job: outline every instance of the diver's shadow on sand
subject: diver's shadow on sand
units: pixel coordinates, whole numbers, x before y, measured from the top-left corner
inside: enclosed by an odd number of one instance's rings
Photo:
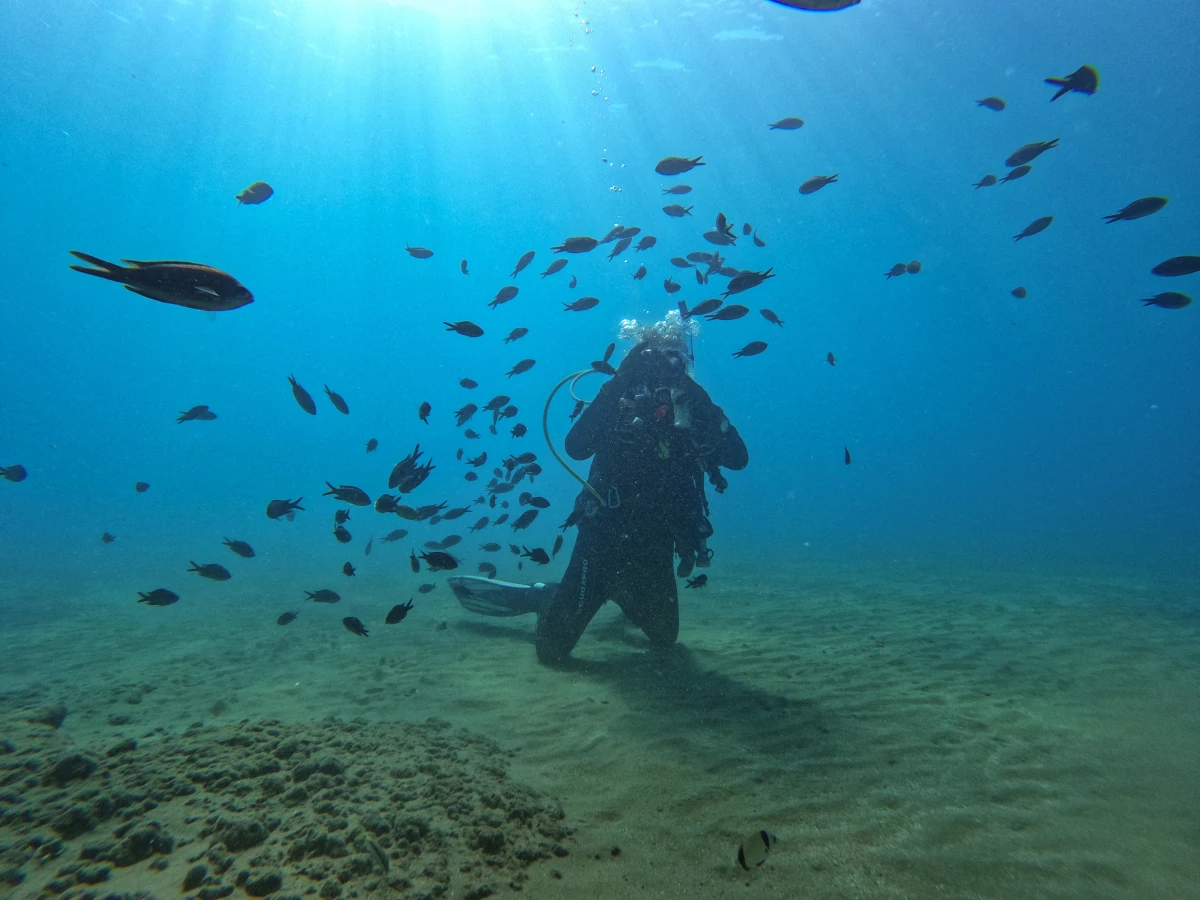
[[[678,643],[663,647],[652,645],[635,626],[622,618],[592,624],[592,634],[606,644],[624,644],[622,651],[602,660],[572,656],[551,667],[562,673],[577,675],[606,684],[623,696],[631,713],[646,717],[650,730],[660,732],[676,728],[695,734],[696,728],[711,729],[716,736],[729,736],[736,731],[738,739],[754,741],[757,746],[778,742],[790,750],[830,744],[832,725],[831,715],[814,701],[790,697],[766,690],[698,663],[696,654],[685,645]],[[468,620],[457,627],[489,639],[503,638],[533,646],[535,639],[533,629]]]

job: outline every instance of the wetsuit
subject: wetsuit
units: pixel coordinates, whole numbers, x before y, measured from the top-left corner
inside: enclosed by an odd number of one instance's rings
[[[614,600],[655,645],[674,643],[678,634],[678,599],[673,562],[677,533],[703,517],[703,476],[720,466],[739,470],[748,463],[748,453],[738,433],[705,391],[684,373],[646,363],[636,347],[613,379],[606,383],[569,432],[564,445],[569,456],[578,460],[594,457],[588,481],[607,502],[601,506],[587,489],[576,499],[576,508],[584,510],[569,565],[548,606],[539,614],[535,644],[540,662],[555,662],[568,656],[597,610],[608,600]]]

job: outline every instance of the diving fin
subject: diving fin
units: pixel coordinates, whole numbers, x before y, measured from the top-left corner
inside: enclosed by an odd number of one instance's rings
[[[545,609],[553,595],[556,586],[539,583],[531,585],[505,582],[474,576],[454,576],[448,579],[448,584],[462,606],[468,610],[481,615],[496,617],[510,617],[532,613],[538,613]]]

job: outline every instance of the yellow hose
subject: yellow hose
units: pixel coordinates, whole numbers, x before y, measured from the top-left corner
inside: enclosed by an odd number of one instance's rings
[[[573,393],[574,383],[589,374],[604,374],[595,369],[589,368],[571,374],[560,381],[550,393],[544,407],[542,420],[544,437],[552,455],[566,470],[573,477],[583,485],[596,499],[601,506],[607,506],[606,501],[596,489],[570,466],[556,450],[551,440],[548,425],[548,417],[552,400],[560,389],[570,381]]]

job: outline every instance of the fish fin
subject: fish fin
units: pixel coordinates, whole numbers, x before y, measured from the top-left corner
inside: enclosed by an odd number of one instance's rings
[[[106,271],[111,272],[121,271],[122,267],[118,265],[78,251],[70,250],[69,253],[81,260]],[[90,274],[103,274],[83,267],[71,266],[71,268]]]
[[[1051,97],[1051,103],[1070,91],[1071,88],[1065,84]],[[1058,84],[1063,84],[1062,79],[1046,79],[1047,83]]]
[[[159,298],[149,293],[142,289],[127,283],[123,286],[128,290],[141,296],[154,300],[162,302]]]

